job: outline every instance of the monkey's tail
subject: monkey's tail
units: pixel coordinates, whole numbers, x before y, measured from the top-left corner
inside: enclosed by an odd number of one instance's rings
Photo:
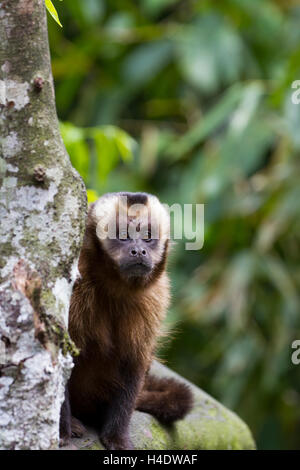
[[[139,396],[137,402],[136,409],[151,414],[164,424],[170,424],[177,420],[182,419],[191,409],[193,405],[193,397],[189,386],[172,378],[161,378],[151,375],[147,375],[145,382],[144,387]]]

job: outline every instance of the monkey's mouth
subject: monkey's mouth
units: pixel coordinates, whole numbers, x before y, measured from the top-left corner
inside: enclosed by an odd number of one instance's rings
[[[121,274],[127,278],[141,277],[145,276],[151,272],[152,268],[152,267],[149,263],[141,262],[137,262],[133,263],[126,263],[121,266],[120,265],[120,270]]]

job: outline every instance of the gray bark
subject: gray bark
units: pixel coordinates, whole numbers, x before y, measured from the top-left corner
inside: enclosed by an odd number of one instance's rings
[[[51,71],[44,0],[0,0],[0,260],[0,449],[47,449],[56,448],[58,441],[59,412],[63,398],[64,386],[73,364],[70,353],[73,347],[66,331],[69,301],[77,269],[77,261],[83,233],[86,208],[86,196],[82,180],[72,167],[61,138],[57,120]]]

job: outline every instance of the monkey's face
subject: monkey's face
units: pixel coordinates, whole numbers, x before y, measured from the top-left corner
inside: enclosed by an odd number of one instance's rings
[[[96,204],[95,211],[98,223],[96,231],[102,246],[111,259],[123,279],[130,282],[137,280],[149,279],[155,268],[165,260],[169,230],[169,216],[166,210],[154,196],[141,193],[118,193],[100,198]]]
[[[106,246],[109,247],[109,254],[118,266],[121,276],[127,279],[148,276],[152,271],[157,258],[157,253],[159,250],[159,239],[152,238],[151,230],[148,226],[135,230],[134,226],[129,223],[126,228],[121,231],[118,230],[117,238],[106,243]],[[131,231],[133,234],[129,235]]]

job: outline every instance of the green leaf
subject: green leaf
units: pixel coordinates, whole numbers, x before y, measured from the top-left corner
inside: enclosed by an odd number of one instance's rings
[[[86,182],[88,177],[89,163],[89,149],[85,139],[85,134],[84,129],[79,128],[75,126],[70,123],[66,122],[67,123],[60,123],[60,129],[63,140],[71,160],[72,164],[81,175]]]
[[[133,86],[142,85],[150,81],[153,77],[159,73],[159,71],[169,63],[172,57],[173,44],[169,41],[166,40],[162,41],[158,41],[140,45],[135,48],[126,58],[122,68],[122,74],[125,80]]]
[[[62,27],[62,25],[59,19],[58,14],[51,0],[45,0],[45,5],[47,9],[50,14],[58,24]]]
[[[89,204],[96,201],[99,197],[98,193],[95,190],[91,189],[87,189],[87,196],[88,202]]]
[[[97,170],[99,181],[105,181],[109,173],[114,169],[118,162],[118,154],[116,144],[114,139],[106,135],[102,130],[95,128],[93,132],[93,136],[97,155]]]
[[[221,85],[234,83],[239,77],[245,65],[245,47],[242,39],[237,32],[221,15],[215,14],[204,15],[199,19],[187,27],[186,26],[177,34],[177,45],[178,63],[185,79],[202,92],[208,94],[216,92]]]
[[[209,111],[194,124],[185,135],[176,141],[168,150],[168,154],[171,155],[173,160],[180,159],[188,152],[192,150],[194,146],[198,145],[202,142],[213,132],[226,121],[235,109],[243,93],[244,89],[242,85],[237,84],[229,88],[229,89],[214,107]]]
[[[98,166],[98,175],[100,180],[104,181],[108,175],[117,164],[120,156],[125,163],[133,160],[133,150],[136,142],[125,132],[117,127],[108,125],[109,126],[90,128],[89,133],[90,137],[94,140],[97,154]]]
[[[120,155],[123,161],[127,162],[132,161],[133,157],[133,151],[135,146],[135,142],[126,132],[121,129],[111,126],[107,126],[103,129],[106,136],[114,139],[116,145]]]

